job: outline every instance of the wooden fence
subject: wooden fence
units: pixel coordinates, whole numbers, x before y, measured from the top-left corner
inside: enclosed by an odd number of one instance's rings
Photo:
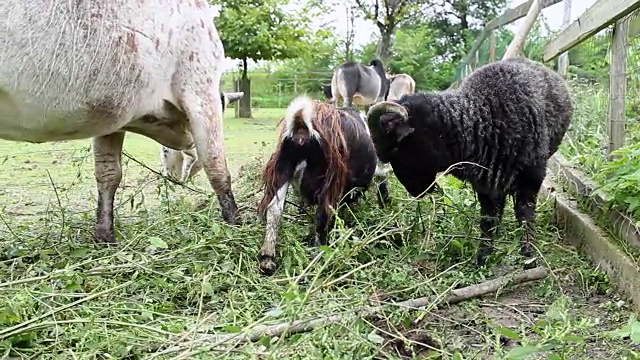
[[[460,64],[461,71],[460,79],[465,77],[478,66],[478,50],[488,38],[493,49],[489,53],[496,54],[493,45],[494,32],[501,27],[508,25],[521,18],[525,18],[505,56],[509,57],[513,51],[517,53],[542,9],[562,2],[564,6],[563,29],[545,44],[543,59],[546,63],[557,60],[559,73],[566,76],[569,64],[567,52],[603,30],[612,27],[612,32],[609,85],[608,143],[607,150],[609,154],[625,144],[625,111],[628,99],[627,92],[627,81],[628,75],[627,62],[629,39],[630,18],[635,18],[640,7],[640,0],[598,0],[574,21],[570,23],[572,0],[530,0],[514,8],[506,10],[502,15],[488,22]],[[451,86],[458,86],[459,80]],[[495,61],[495,55],[490,57]]]

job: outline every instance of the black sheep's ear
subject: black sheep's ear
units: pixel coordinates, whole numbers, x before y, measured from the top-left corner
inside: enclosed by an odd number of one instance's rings
[[[399,142],[416,130],[408,123],[408,113],[405,107],[395,102],[387,101],[382,101],[372,106],[369,110],[367,115],[369,128],[373,135],[379,134],[394,137],[397,142]]]
[[[395,130],[396,138],[397,142],[401,142],[404,138],[414,132],[415,130],[414,128],[410,126],[405,122],[397,126]]]
[[[406,138],[409,135],[415,131],[415,130],[402,115],[396,112],[388,112],[380,116],[380,125],[385,134],[392,137],[395,137],[396,142],[400,142]]]

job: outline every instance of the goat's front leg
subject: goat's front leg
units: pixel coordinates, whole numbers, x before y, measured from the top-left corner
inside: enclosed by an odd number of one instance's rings
[[[391,170],[389,165],[378,162],[375,169],[374,178],[377,184],[377,198],[380,208],[384,208],[390,204],[390,198],[388,186],[388,182],[389,174]]]
[[[537,197],[540,187],[545,176],[546,171],[543,169],[526,173],[519,177],[519,188],[516,192],[514,198],[514,210],[517,221],[523,229],[522,236],[520,242],[520,252],[522,256],[528,259],[533,257],[534,250],[532,244],[534,240],[536,230],[535,226]],[[525,264],[523,268],[528,269],[536,267],[536,261],[534,260]]]
[[[259,257],[259,266],[261,271],[268,275],[272,275],[275,271],[277,267],[275,250],[276,252],[277,236],[280,221],[284,207],[286,198],[286,194],[289,186],[289,182],[284,182],[278,189],[268,206],[266,212],[266,231],[265,240],[260,250]]]
[[[113,211],[115,194],[122,178],[122,166],[121,162],[123,141],[125,136],[125,132],[119,132],[104,136],[93,138],[94,171],[97,183],[98,197],[96,216],[95,234],[98,242],[115,244],[117,243],[114,232],[114,216]]]
[[[310,246],[315,246],[328,245],[328,231],[334,219],[324,208],[322,201],[316,209],[314,220],[314,230],[308,237],[308,242]]]
[[[506,196],[503,194],[487,194],[479,193],[477,194],[481,209],[481,214],[482,218],[480,223],[480,227],[483,238],[477,256],[477,265],[481,266],[485,265],[487,259],[493,252],[494,241],[496,232],[496,228],[500,222],[504,211]]]

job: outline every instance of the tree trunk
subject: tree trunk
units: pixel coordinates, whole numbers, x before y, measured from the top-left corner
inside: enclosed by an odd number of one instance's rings
[[[241,76],[239,87],[238,85],[239,90],[244,92],[244,96],[239,100],[239,111],[238,115],[242,118],[252,118],[251,99],[251,89],[250,80],[248,77],[248,67],[247,58],[242,59],[243,63],[242,78]]]
[[[385,68],[389,66],[389,60],[391,59],[392,43],[392,39],[393,29],[387,28],[381,30],[381,37],[378,46],[377,53],[377,57],[382,61],[385,66]]]

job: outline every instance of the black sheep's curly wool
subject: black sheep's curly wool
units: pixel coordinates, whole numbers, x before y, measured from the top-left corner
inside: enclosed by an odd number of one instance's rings
[[[572,101],[568,87],[558,74],[539,63],[521,58],[516,58],[489,64],[478,69],[465,80],[458,89],[451,91],[405,95],[397,103],[405,107],[409,115],[408,123],[415,130],[395,146],[395,151],[387,153],[378,146],[381,158],[389,160],[398,179],[413,196],[418,196],[433,182],[437,173],[458,162],[469,162],[477,164],[456,165],[453,175],[470,183],[478,193],[492,194],[496,193],[513,194],[519,185],[530,182],[534,188],[542,183],[546,170],[547,161],[558,148],[571,120],[573,109]]]
[[[368,120],[372,137],[380,160],[390,163],[397,178],[410,194],[417,197],[432,191],[436,174],[459,162],[451,171],[454,176],[471,184],[477,195],[482,215],[480,226],[484,239],[478,252],[477,263],[482,266],[492,251],[496,228],[502,217],[507,195],[513,195],[515,217],[525,227],[520,243],[521,254],[530,259],[534,253],[533,243],[537,195],[545,176],[548,159],[557,151],[572,118],[573,106],[568,86],[558,74],[539,63],[521,58],[516,58],[486,65],[478,69],[465,80],[457,90],[435,93],[423,93],[406,95],[396,102],[382,102],[369,109]],[[534,259],[525,263],[526,268],[534,267],[536,263]]]

